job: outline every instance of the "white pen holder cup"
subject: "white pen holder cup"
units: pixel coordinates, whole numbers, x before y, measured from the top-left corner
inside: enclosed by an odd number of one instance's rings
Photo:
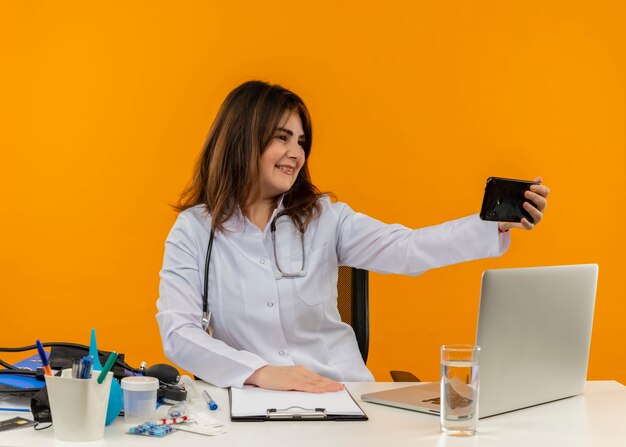
[[[66,441],[92,441],[102,439],[104,435],[105,422],[113,373],[109,372],[101,385],[96,382],[100,371],[95,371],[90,379],[73,379],[71,369],[64,369],[61,376],[45,376],[50,405],[54,431],[56,439]]]

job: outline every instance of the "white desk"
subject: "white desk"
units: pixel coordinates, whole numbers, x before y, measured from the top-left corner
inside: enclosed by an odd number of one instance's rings
[[[588,382],[584,395],[481,420],[477,436],[470,438],[451,438],[440,434],[438,417],[359,401],[361,394],[390,388],[411,385],[406,383],[348,383],[348,388],[370,418],[368,422],[230,422],[227,391],[204,385],[221,407],[213,414],[226,425],[227,433],[213,437],[178,432],[162,439],[125,435],[126,426],[121,418],[106,428],[104,440],[87,443],[72,443],[55,441],[53,429],[35,431],[31,428],[0,432],[0,446],[30,447],[35,446],[160,446],[204,447],[209,446],[299,446],[323,447],[332,446],[378,447],[419,446],[487,446],[507,447],[522,446],[541,447],[545,446],[592,447],[626,446],[626,387],[614,381]],[[7,419],[14,416],[31,417],[30,413],[12,413],[1,411],[0,419]]]

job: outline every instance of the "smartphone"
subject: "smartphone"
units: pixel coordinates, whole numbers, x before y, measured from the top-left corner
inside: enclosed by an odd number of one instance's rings
[[[534,223],[533,219],[527,211],[522,206],[525,201],[527,201],[534,205],[534,203],[524,197],[525,191],[530,189],[530,186],[539,182],[501,178],[497,177],[491,177],[487,179],[483,201],[480,214],[480,218],[487,221],[510,222],[520,222],[522,218],[526,218],[529,222]]]

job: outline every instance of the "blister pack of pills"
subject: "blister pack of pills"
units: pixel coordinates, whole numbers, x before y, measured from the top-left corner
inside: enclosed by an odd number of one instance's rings
[[[172,434],[174,431],[172,425],[166,424],[158,424],[150,422],[148,422],[129,428],[127,434],[147,436],[162,437]]]

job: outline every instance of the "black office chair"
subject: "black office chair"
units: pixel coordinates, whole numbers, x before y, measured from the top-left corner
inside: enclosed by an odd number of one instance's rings
[[[337,289],[338,287],[338,308],[342,321],[350,324],[355,332],[358,345],[364,362],[367,362],[369,345],[369,294],[368,271],[340,265],[339,270]],[[390,371],[391,376],[395,382],[411,382],[420,381],[417,377],[410,373],[405,371]]]
[[[369,306],[368,271],[344,266],[339,267],[338,283],[337,285],[338,291],[338,309],[342,320],[352,326],[355,333],[358,345],[364,362],[367,362],[369,343]]]

